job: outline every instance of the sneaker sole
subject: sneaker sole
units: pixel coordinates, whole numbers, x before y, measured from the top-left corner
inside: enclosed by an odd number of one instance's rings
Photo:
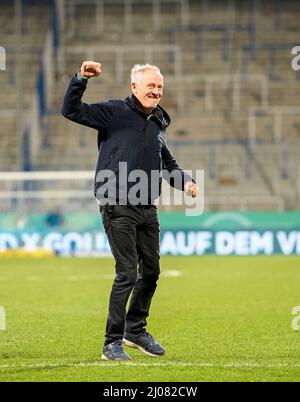
[[[146,355],[152,357],[162,357],[165,353],[165,352],[162,354],[153,354],[147,351],[140,346],[124,338],[123,339],[123,343],[127,346],[133,348],[137,348]]]
[[[101,359],[104,360],[109,361],[107,360],[114,361],[130,361],[131,359],[132,358],[126,359],[109,359],[103,354],[102,353]]]

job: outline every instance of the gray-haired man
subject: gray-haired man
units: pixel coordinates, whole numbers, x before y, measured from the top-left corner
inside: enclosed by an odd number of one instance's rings
[[[65,94],[62,112],[65,117],[71,120],[98,130],[98,141],[99,155],[95,180],[95,195],[99,201],[104,226],[115,261],[116,274],[110,297],[109,308],[102,359],[111,360],[131,360],[123,348],[123,343],[130,347],[137,347],[147,355],[155,357],[162,356],[165,350],[146,329],[151,301],[156,288],[160,272],[159,237],[159,224],[156,207],[153,202],[159,196],[161,187],[161,172],[164,167],[169,172],[178,173],[179,179],[169,183],[195,198],[199,189],[193,179],[182,171],[176,162],[166,144],[165,132],[171,121],[165,110],[158,105],[163,93],[163,77],[158,67],[149,64],[133,66],[131,77],[132,95],[124,100],[114,100],[93,104],[82,103],[81,100],[89,78],[97,76],[101,73],[101,64],[88,60],[82,64],[80,71],[73,77]],[[148,179],[141,190],[143,194],[137,203],[134,191],[134,183],[129,178],[131,172],[142,171]],[[158,186],[153,185],[152,172],[158,172],[157,181]],[[113,183],[116,191],[110,192],[108,182]],[[131,300],[126,314],[126,305],[131,293]],[[126,165],[125,184],[122,168]],[[107,176],[106,171],[113,173]]]

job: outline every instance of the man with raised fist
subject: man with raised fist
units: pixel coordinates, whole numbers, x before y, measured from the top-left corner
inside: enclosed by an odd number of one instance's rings
[[[95,179],[95,195],[99,203],[104,226],[115,261],[116,276],[111,291],[105,339],[102,356],[106,360],[131,360],[123,347],[123,343],[128,346],[138,348],[148,356],[158,357],[165,354],[165,350],[159,343],[146,329],[151,301],[156,288],[160,272],[159,237],[160,232],[157,211],[154,201],[161,194],[162,168],[173,174],[169,184],[195,198],[199,190],[197,184],[179,167],[167,146],[165,132],[170,123],[170,119],[166,111],[158,105],[163,95],[163,77],[158,67],[149,64],[133,66],[131,73],[131,86],[132,94],[126,98],[90,104],[83,103],[81,100],[89,79],[101,75],[101,64],[93,61],[85,61],[78,72],[71,80],[64,97],[62,113],[66,118],[97,130],[99,154]],[[131,175],[138,172],[143,173],[138,197]],[[130,294],[131,298],[127,313],[126,307]]]

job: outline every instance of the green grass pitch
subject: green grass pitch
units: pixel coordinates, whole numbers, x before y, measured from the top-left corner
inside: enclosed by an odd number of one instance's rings
[[[0,262],[0,305],[6,310],[6,331],[0,330],[0,381],[235,381],[300,381],[300,332],[292,330],[292,308],[300,305],[300,270],[299,257],[225,257],[205,256],[201,257],[163,257],[161,261],[162,273],[148,320],[148,329],[167,348],[167,354],[162,358],[151,358],[134,349],[127,349],[132,357],[132,362],[102,362],[99,357],[102,348],[109,294],[113,276],[113,260],[109,258],[85,259],[1,257]]]

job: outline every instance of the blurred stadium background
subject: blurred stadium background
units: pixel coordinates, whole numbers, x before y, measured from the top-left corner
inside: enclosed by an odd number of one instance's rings
[[[300,216],[299,211],[300,190],[299,163],[300,139],[299,72],[292,70],[292,48],[299,45],[300,4],[294,1],[232,0],[225,1],[191,0],[14,0],[0,0],[0,42],[2,59],[0,75],[0,252],[9,253],[24,246],[27,253],[44,247],[59,254],[100,254],[108,251],[92,189],[94,171],[97,155],[96,132],[68,121],[60,115],[61,102],[69,79],[77,71],[83,60],[95,60],[102,63],[103,73],[101,77],[90,82],[84,100],[90,102],[128,96],[130,87],[129,74],[132,64],[147,62],[158,64],[165,77],[165,94],[162,104],[171,115],[172,124],[168,132],[168,141],[179,163],[186,169],[205,169],[205,213],[197,218],[187,218],[179,206],[161,207],[162,254],[245,254],[300,253]]]

